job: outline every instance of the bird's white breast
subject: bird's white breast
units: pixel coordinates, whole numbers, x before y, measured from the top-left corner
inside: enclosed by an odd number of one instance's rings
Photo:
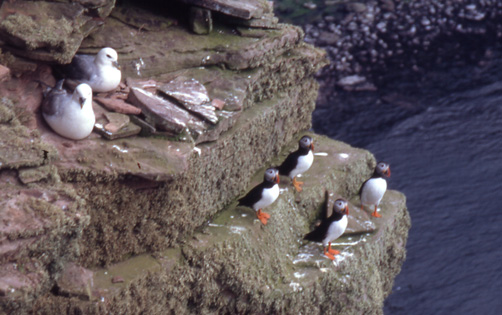
[[[310,150],[308,154],[299,157],[297,165],[290,173],[289,175],[292,179],[293,178],[298,175],[303,173],[309,169],[313,163],[314,157],[312,150]]]
[[[79,104],[70,97],[67,104],[61,107],[63,110],[55,115],[43,115],[46,121],[55,132],[69,139],[79,140],[89,136],[93,129],[95,121],[95,116],[92,107],[92,99],[87,99],[82,109]]]
[[[381,178],[371,178],[364,184],[361,195],[361,203],[368,205],[376,205],[378,206],[386,191],[387,187],[387,183],[385,179]]]
[[[328,229],[326,236],[323,240],[323,246],[327,246],[329,244],[328,243],[332,242],[338,238],[345,232],[348,222],[347,215],[344,215],[340,220],[332,222]]]
[[[97,76],[92,78],[89,84],[94,92],[107,92],[116,89],[120,83],[121,77],[121,71],[115,67],[111,65],[100,65],[96,67],[98,68],[98,72]]]
[[[270,205],[271,204],[278,198],[279,194],[279,185],[276,183],[273,187],[264,189],[262,193],[261,199],[252,206],[256,210],[261,209]]]

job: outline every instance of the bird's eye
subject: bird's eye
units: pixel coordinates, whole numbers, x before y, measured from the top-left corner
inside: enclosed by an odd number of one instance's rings
[[[112,58],[108,53],[106,56],[111,59],[112,59]]]

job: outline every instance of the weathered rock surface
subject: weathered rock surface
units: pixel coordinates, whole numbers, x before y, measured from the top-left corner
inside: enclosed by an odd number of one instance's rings
[[[95,20],[89,10],[95,11],[99,17],[106,17],[111,11],[115,4],[115,0],[107,0],[105,1],[75,1],[71,3],[40,1],[4,1],[0,8],[0,45],[1,45],[19,55],[38,60],[65,63],[69,63],[75,54],[84,38],[98,26],[102,24],[102,21]]]
[[[342,143],[314,136],[319,151],[325,152],[328,156],[317,156],[313,167],[301,179],[305,181],[304,190],[299,195],[286,182],[278,200],[266,210],[272,215],[266,227],[256,219],[253,209],[235,208],[235,203],[217,216],[190,240],[178,247],[150,255],[138,255],[104,269],[100,268],[85,271],[93,274],[93,279],[74,288],[68,296],[77,296],[83,292],[92,292],[90,297],[70,298],[63,296],[49,296],[38,301],[37,308],[42,314],[71,309],[90,314],[105,313],[109,311],[134,313],[143,312],[155,313],[174,311],[184,313],[208,312],[217,313],[344,313],[356,314],[381,312],[383,300],[390,292],[394,276],[399,272],[402,261],[405,257],[405,244],[409,225],[404,196],[396,191],[388,191],[381,205],[383,218],[374,220],[376,231],[371,233],[346,234],[333,245],[343,252],[332,262],[323,256],[321,246],[303,241],[303,235],[309,231],[312,220],[321,214],[325,198],[324,188],[332,189],[337,195],[351,197],[351,212],[357,211],[359,200],[355,195],[363,181],[370,175],[376,161],[368,152],[352,148]],[[254,185],[260,181],[263,170],[259,170],[253,181]],[[114,283],[113,278],[121,276],[125,282]],[[290,152],[288,147],[281,157]],[[89,281],[93,285],[87,290]]]
[[[244,19],[261,18],[264,14],[268,13],[272,13],[273,9],[271,4],[266,0],[180,0],[184,3],[195,5],[219,12],[232,16]]]

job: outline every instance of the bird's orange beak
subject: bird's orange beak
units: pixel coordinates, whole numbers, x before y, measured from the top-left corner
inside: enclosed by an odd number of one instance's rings
[[[310,148],[313,152],[314,150],[314,142],[312,142],[310,146]]]
[[[348,205],[347,205],[344,210],[345,210],[344,212],[348,217],[349,213],[349,209]]]
[[[279,184],[280,180],[279,174],[277,174],[275,180],[276,183]]]
[[[390,177],[391,176],[391,172],[390,167],[384,172],[384,174],[386,177]]]

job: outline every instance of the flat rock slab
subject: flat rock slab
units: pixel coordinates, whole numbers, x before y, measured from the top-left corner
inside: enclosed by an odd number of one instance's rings
[[[207,90],[204,85],[195,79],[182,76],[179,76],[169,82],[158,87],[158,90],[169,97],[174,99],[190,112],[213,124],[218,123],[218,118],[215,112],[215,107],[211,105]]]
[[[203,120],[192,115],[172,102],[166,99],[142,89],[133,87],[129,95],[128,101],[141,109],[146,118],[145,120],[157,128],[165,131],[172,132],[173,137],[180,134],[187,129],[194,134],[201,134],[207,127]]]
[[[175,99],[182,104],[186,106],[196,106],[205,104],[210,101],[207,90],[203,84],[196,80],[197,79],[181,76],[179,76],[167,83],[162,85],[158,89],[165,94]]]
[[[94,54],[98,51],[97,47],[113,47],[118,51],[123,77],[142,78],[146,79],[155,78],[163,74],[190,68],[216,65],[235,70],[240,70],[254,68],[273,62],[276,57],[300,44],[303,34],[302,29],[289,25],[282,25],[280,29],[267,30],[259,40],[250,41],[248,37],[239,36],[232,27],[222,25],[214,26],[214,30],[209,35],[201,36],[193,33],[180,25],[170,27],[166,30],[145,32],[130,29],[131,27],[116,19],[108,19],[105,25],[82,42],[79,53]]]
[[[180,0],[188,4],[199,6],[228,15],[233,16],[244,19],[258,18],[262,17],[266,13],[271,13],[273,10],[272,5],[268,1],[264,0]]]

